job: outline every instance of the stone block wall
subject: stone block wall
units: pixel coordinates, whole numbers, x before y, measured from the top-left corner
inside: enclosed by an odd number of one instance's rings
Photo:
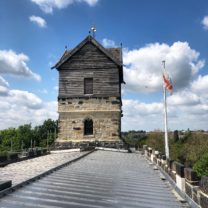
[[[120,111],[121,107],[121,102],[119,98],[117,97],[96,97],[98,98],[91,97],[85,96],[87,97],[79,98],[63,98],[58,100],[58,112],[69,112],[88,111]]]
[[[59,127],[58,138],[56,142],[58,144],[70,142],[74,143],[89,142],[97,141],[102,142],[120,142],[120,135],[121,113],[121,104],[120,99],[116,97],[98,98],[82,97],[84,98],[73,98],[59,99],[58,107],[59,117]],[[93,135],[84,135],[84,120],[88,118],[93,119]]]

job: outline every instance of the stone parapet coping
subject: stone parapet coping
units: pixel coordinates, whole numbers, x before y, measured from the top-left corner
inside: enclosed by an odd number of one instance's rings
[[[80,152],[80,148],[75,148],[77,149],[73,149],[59,150],[55,150],[49,152],[52,154],[58,154],[63,153],[76,152]]]
[[[205,188],[203,190],[203,188],[201,182],[203,178],[200,180],[197,176],[195,172],[190,168],[185,168],[184,165],[166,158],[164,155],[158,153],[158,151],[153,151],[153,149],[144,144],[142,152],[147,159],[153,165],[155,165],[154,170],[155,170],[159,169],[161,173],[162,173],[172,186],[175,191],[184,199],[184,203],[186,200],[191,208],[207,208],[208,206],[208,195],[205,193],[207,189],[207,179],[208,177],[204,177],[205,184]]]
[[[121,110],[120,109],[116,109],[110,110],[112,109],[107,110],[109,109],[103,110],[85,110],[79,109],[81,110],[58,110],[59,113],[63,112],[66,113],[81,113],[96,112],[121,112]]]
[[[192,208],[200,208],[200,206],[195,202],[184,192],[179,189],[176,184],[174,180],[159,166],[158,167],[158,168],[169,182],[177,193],[179,194],[179,196],[186,200],[187,200],[187,201],[191,207]]]
[[[120,152],[127,153],[128,151],[129,150],[117,149],[111,148],[99,147],[95,147],[95,150],[102,150],[107,151]]]

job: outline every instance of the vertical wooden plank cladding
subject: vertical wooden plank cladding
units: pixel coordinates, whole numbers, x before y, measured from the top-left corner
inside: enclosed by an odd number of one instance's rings
[[[63,64],[59,70],[59,97],[65,97],[84,96],[84,78],[93,78],[93,94],[101,96],[115,96],[120,97],[119,82],[119,70],[116,64],[92,44],[88,43],[82,48],[72,57],[64,64]]]

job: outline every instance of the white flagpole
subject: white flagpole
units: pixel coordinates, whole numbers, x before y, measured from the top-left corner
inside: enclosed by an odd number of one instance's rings
[[[169,148],[168,133],[168,128],[167,113],[167,108],[166,93],[166,89],[165,84],[163,84],[164,100],[164,110],[165,126],[165,150],[166,158],[169,158]],[[164,69],[165,72],[165,61],[162,61]]]

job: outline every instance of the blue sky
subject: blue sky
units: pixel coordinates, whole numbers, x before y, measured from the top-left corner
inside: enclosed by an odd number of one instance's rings
[[[168,71],[172,79],[174,87],[174,94],[168,96],[169,129],[207,129],[208,117],[208,98],[207,94],[208,84],[208,1],[198,0],[169,1],[163,0],[154,1],[150,0],[65,0],[23,0],[19,1],[13,0],[1,0],[0,7],[1,42],[0,47],[0,118],[1,122],[0,129],[17,126],[26,123],[38,124],[47,118],[57,119],[57,98],[58,72],[49,68],[59,59],[65,47],[73,48],[86,37],[91,26],[95,24],[97,29],[96,39],[106,47],[117,47],[123,42],[124,73],[126,84],[123,88],[124,117],[122,121],[122,130],[139,129],[150,130],[163,129],[163,116],[161,66],[161,61],[165,58]]]

